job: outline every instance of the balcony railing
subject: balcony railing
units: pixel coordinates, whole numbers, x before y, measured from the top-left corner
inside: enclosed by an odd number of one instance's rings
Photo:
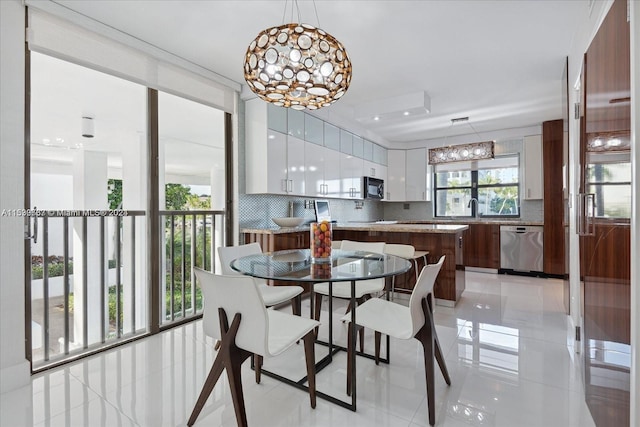
[[[162,276],[165,299],[161,301],[162,325],[198,316],[202,311],[202,296],[200,288],[193,285],[193,268],[198,267],[208,271],[216,271],[215,247],[222,245],[224,241],[224,211],[199,210],[197,211],[160,211],[161,222],[165,227],[163,246],[163,261],[164,271]]]
[[[30,289],[31,350],[32,370],[38,371],[149,333],[149,308],[160,310],[160,326],[163,328],[202,316],[202,298],[200,288],[193,285],[193,268],[198,267],[211,271],[217,271],[214,248],[224,243],[224,211],[203,210],[199,211],[160,211],[161,225],[160,253],[162,270],[160,283],[153,285],[161,288],[159,305],[149,305],[147,222],[146,211],[48,211],[39,213],[34,219],[40,232],[37,241],[31,243]]]

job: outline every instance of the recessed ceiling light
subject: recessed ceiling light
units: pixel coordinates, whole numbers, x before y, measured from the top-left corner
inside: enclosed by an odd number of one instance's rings
[[[402,114],[405,116],[411,115],[410,114],[410,112],[408,111],[406,111]]]
[[[380,117],[378,116],[376,116],[372,119],[375,121],[379,121],[380,119]]]

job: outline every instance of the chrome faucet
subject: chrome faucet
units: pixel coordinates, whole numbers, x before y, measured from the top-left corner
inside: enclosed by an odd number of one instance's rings
[[[475,217],[478,217],[478,201],[476,197],[470,199],[468,204],[467,207],[467,208],[471,208],[473,202],[475,202]],[[473,213],[473,210],[472,211]]]

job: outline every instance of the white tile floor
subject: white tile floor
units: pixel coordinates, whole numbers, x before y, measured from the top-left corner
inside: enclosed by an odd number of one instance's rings
[[[437,330],[453,385],[447,387],[436,368],[436,426],[500,426],[588,427],[594,424],[585,404],[578,358],[567,345],[566,317],[562,311],[562,281],[467,272],[467,288],[456,308],[436,307]],[[214,356],[211,340],[204,337],[199,321],[33,377],[31,386],[0,396],[0,425],[4,427],[25,426],[185,426]],[[243,380],[248,421],[251,426],[428,426],[423,361],[418,341],[391,341],[391,364],[376,366],[370,359],[357,359],[358,409],[355,413],[320,399],[315,410],[311,409],[307,393],[267,377],[257,386],[247,362],[244,367]],[[236,422],[227,381],[224,374],[195,425],[206,426],[235,426]],[[318,374],[318,389],[344,397],[346,354],[340,353],[329,367]],[[265,363],[265,368],[295,376],[304,371],[303,349],[301,345]],[[344,326],[336,322],[335,331],[337,342],[344,342]],[[366,335],[366,351],[372,351],[373,337]],[[323,346],[316,346],[318,359],[327,351]],[[335,314],[344,313],[344,305],[335,304]]]

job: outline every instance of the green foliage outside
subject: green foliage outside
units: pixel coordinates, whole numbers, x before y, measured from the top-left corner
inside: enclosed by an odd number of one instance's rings
[[[490,191],[494,192],[494,196],[491,200],[490,205],[490,211],[498,215],[509,214],[517,214],[517,206],[518,192],[516,186],[509,187],[493,187]],[[503,182],[488,174],[479,179],[478,184],[481,185],[501,184]]]
[[[177,221],[175,225],[173,245],[174,255],[173,262],[171,262],[171,240],[169,235],[166,241],[166,257],[167,261],[166,272],[166,302],[165,307],[166,315],[170,317],[171,311],[171,275],[173,266],[174,282],[173,281],[174,296],[174,313],[179,312],[182,308],[182,267],[183,263],[182,250],[183,241],[182,243],[183,230],[181,221]],[[196,216],[196,230],[195,235],[196,245],[195,252],[196,256],[194,265],[207,270],[211,270],[211,260],[210,253],[204,259],[204,246],[210,251],[211,245],[211,233],[206,225],[204,216]],[[185,273],[185,295],[186,309],[191,309],[191,279],[190,274],[192,241],[191,240],[191,231],[187,228],[184,241],[185,264],[187,269]],[[196,288],[196,306],[198,310],[202,308],[202,300],[201,291],[199,287]],[[205,242],[202,233],[206,233],[206,244]]]
[[[64,263],[48,263],[48,277],[50,278],[62,276],[64,275]],[[42,265],[32,265],[32,273],[31,280],[42,279],[44,276],[44,270]],[[108,268],[110,269],[115,268],[116,260],[113,259],[108,261]],[[68,274],[73,274],[73,261],[68,261]]]
[[[175,273],[173,286],[174,292],[173,309],[176,316],[180,317],[184,301],[186,311],[193,308],[192,299],[190,271],[191,261],[191,231],[187,229],[185,235],[185,258],[187,269],[185,281],[185,291],[183,297],[181,272],[182,266],[182,223],[180,217],[176,217],[173,242],[174,250],[173,268]],[[209,210],[211,206],[211,197],[202,198],[192,193],[190,188],[181,184],[166,184],[165,188],[166,204],[166,210]],[[211,270],[211,257],[207,256],[203,261],[204,245],[210,250],[211,246],[211,230],[207,225],[205,216],[196,216],[196,259],[194,265],[207,270]],[[167,319],[171,314],[171,240],[169,234],[170,218],[167,216],[167,225],[166,254],[168,262],[166,273],[165,305]],[[108,198],[110,209],[122,209],[122,180],[109,179],[108,183],[109,187]],[[108,316],[111,332],[115,333],[117,306],[115,286],[108,286]],[[49,277],[63,276],[63,263],[49,263]],[[39,265],[32,265],[32,279],[39,279],[43,277],[43,267]],[[195,303],[197,311],[202,309],[202,293],[200,287],[196,287]],[[74,307],[74,296],[72,292],[69,296],[69,309],[72,314]],[[68,261],[69,274],[73,274],[73,261]],[[120,325],[122,325],[124,314],[120,306]],[[115,260],[109,260],[109,268],[115,268]],[[125,297],[121,287],[121,305]],[[206,233],[206,242],[204,241],[202,233]]]
[[[114,179],[108,179],[108,197],[109,209],[122,209],[122,180]]]
[[[165,187],[166,209],[169,210],[183,210],[187,204],[188,196],[192,194],[190,188],[181,184],[166,184]]]

